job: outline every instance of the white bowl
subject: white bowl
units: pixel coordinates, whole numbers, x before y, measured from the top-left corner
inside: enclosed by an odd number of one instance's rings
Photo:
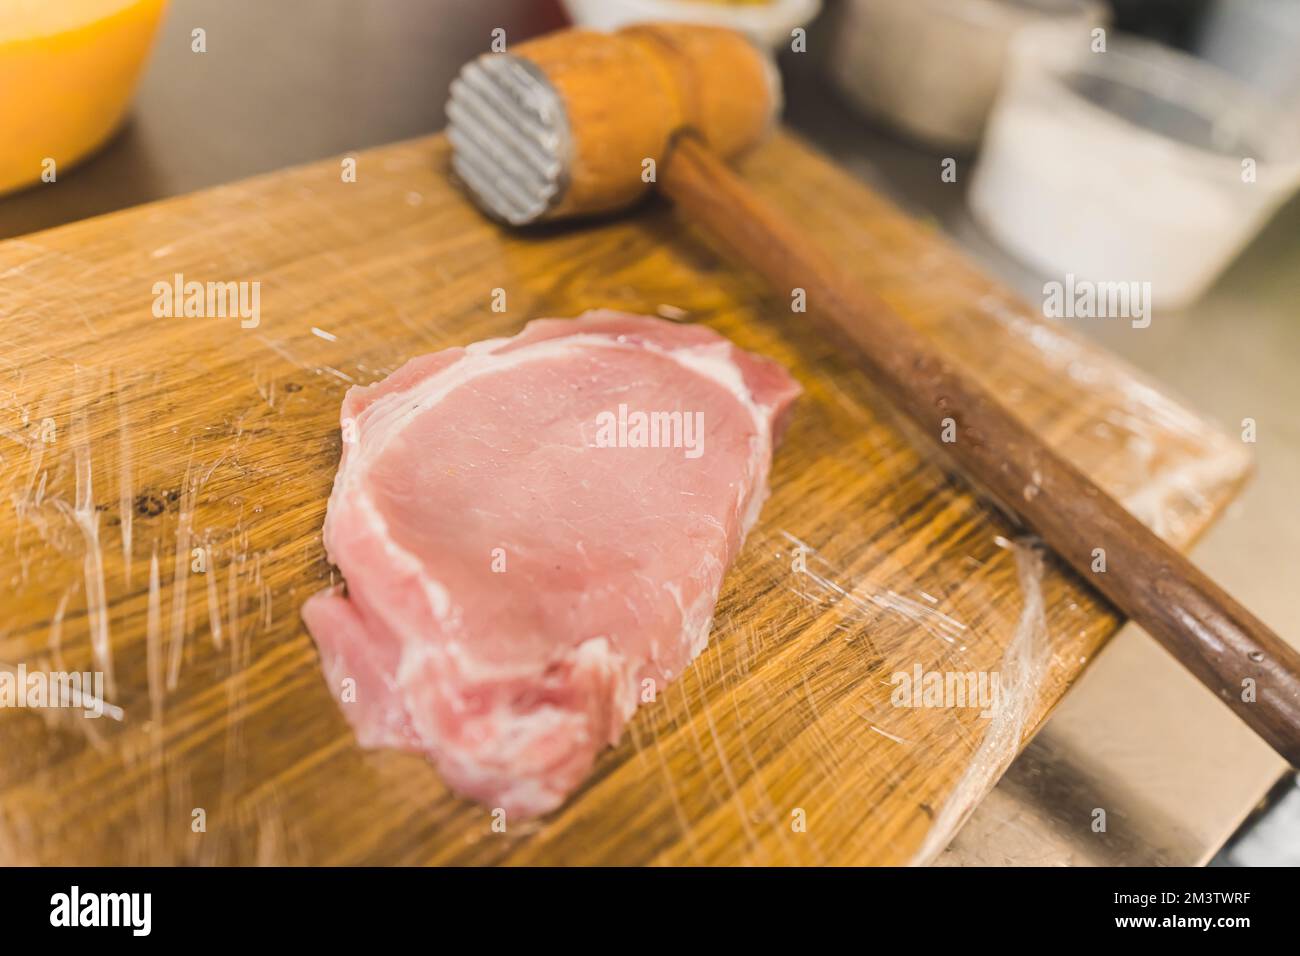
[[[788,44],[794,28],[807,24],[820,10],[822,0],[774,0],[761,4],[732,4],[695,0],[563,0],[563,4],[574,24],[604,31],[611,31],[632,23],[661,20],[712,24],[732,28],[747,34],[762,46],[771,49]]]

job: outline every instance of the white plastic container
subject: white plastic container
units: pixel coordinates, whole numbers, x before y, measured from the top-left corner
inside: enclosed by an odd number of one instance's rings
[[[1107,21],[1108,9],[1100,0],[843,0],[831,43],[828,75],[850,103],[871,118],[884,121],[914,139],[935,147],[968,152],[978,143],[999,86],[1010,42],[1021,30],[1049,22],[1084,34]]]
[[[1196,300],[1300,184],[1300,133],[1294,118],[1274,110],[1257,93],[1207,63],[1155,43],[1110,33],[1105,53],[1091,51],[1089,38],[1034,31],[1016,40],[1003,86],[992,114],[968,199],[976,218],[1006,249],[1059,281],[1070,275],[1093,282],[1149,282],[1152,301],[1159,307],[1176,308]]]
[[[764,3],[729,3],[706,0],[563,0],[563,4],[575,24],[605,31],[612,31],[630,23],[663,20],[712,24],[729,27],[748,34],[754,41],[770,50],[790,43],[792,30],[811,21],[820,10],[822,0],[770,0]]]

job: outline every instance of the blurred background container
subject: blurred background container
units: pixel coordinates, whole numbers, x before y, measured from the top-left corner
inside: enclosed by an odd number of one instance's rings
[[[1300,185],[1300,4],[1293,0],[1184,0],[1117,0],[1114,11],[1102,0],[846,0],[837,7],[826,74],[843,96],[869,123],[896,132],[929,149],[962,156],[982,148],[969,197],[975,219],[1006,250],[1054,279],[1150,283],[1151,297],[1161,309],[1182,308],[1200,297]],[[1200,50],[1203,60],[1173,48],[1171,43]],[[1254,86],[1233,79],[1217,62]]]
[[[1107,20],[1108,10],[1100,0],[844,0],[831,44],[829,75],[847,99],[863,112],[928,145],[967,152],[978,144],[986,119],[999,87],[1010,42],[1024,28],[1049,22],[1084,35]]]
[[[167,0],[0,0],[0,194],[68,169],[104,143],[121,121],[140,74]]]
[[[976,219],[1009,251],[1057,278],[1070,273],[1091,281],[1149,281],[1156,305],[1176,309],[1196,300],[1300,185],[1300,136],[1294,123],[1260,94],[1207,63],[1153,41],[1113,33],[1102,52],[1094,52],[1086,33],[1049,28],[1025,29],[1008,48],[1008,68],[988,127],[969,198]]]
[[[564,7],[575,24],[601,30],[614,30],[629,23],[653,20],[672,20],[723,25],[746,33],[762,46],[773,48],[788,43],[792,29],[805,25],[818,14],[822,0],[563,0]]]

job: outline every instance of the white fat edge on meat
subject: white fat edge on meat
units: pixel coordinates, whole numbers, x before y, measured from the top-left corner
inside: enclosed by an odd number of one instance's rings
[[[408,551],[397,544],[388,532],[388,524],[370,495],[357,495],[356,499],[367,522],[383,531],[380,539],[385,552],[397,567],[418,579],[433,617],[441,623],[450,623],[452,612],[450,596],[440,582],[429,578],[424,574],[422,562]]]
[[[460,360],[403,390],[380,397],[363,414],[368,429],[385,430],[367,455],[358,456],[362,461],[380,456],[390,441],[419,415],[471,381],[532,362],[564,357],[575,346],[589,346],[619,350],[645,350],[670,359],[686,369],[721,386],[747,410],[762,442],[764,454],[770,442],[771,407],[756,403],[745,383],[740,369],[730,357],[732,345],[725,341],[707,345],[670,349],[651,342],[628,343],[611,334],[579,333],[536,342],[505,354],[498,354],[501,347],[514,339],[491,339],[468,346]]]
[[[747,463],[749,498],[742,518],[741,537],[746,536],[756,522],[767,495],[766,464],[771,454],[771,431],[773,407],[756,402],[745,382],[740,366],[731,358],[733,346],[724,341],[704,346],[673,350],[650,346],[651,350],[666,355],[685,368],[720,385],[748,412],[754,425],[754,438],[751,444],[751,455]]]
[[[363,479],[391,441],[422,413],[473,380],[536,361],[566,357],[575,346],[648,351],[669,359],[694,374],[719,385],[748,412],[754,427],[750,458],[746,465],[749,499],[742,519],[741,536],[748,535],[767,496],[765,464],[770,453],[772,407],[757,403],[745,383],[742,370],[731,357],[733,346],[727,341],[669,349],[649,341],[622,342],[617,334],[580,333],[540,341],[503,355],[497,353],[514,338],[496,338],[471,344],[462,359],[405,389],[382,396],[363,412],[357,426],[378,436],[367,443],[358,436],[352,453],[342,465],[347,475],[335,487],[340,496],[349,493],[382,538],[384,550],[401,568],[408,570],[419,580],[433,618],[445,627],[446,643],[439,649],[454,659],[464,677],[483,670],[481,661],[475,661],[455,639],[450,595],[441,583],[427,575],[422,561],[396,544]],[[691,660],[703,649],[710,627],[694,624],[694,614],[682,616],[683,633],[695,632],[690,641]],[[403,633],[403,662],[398,671],[405,670],[407,650],[425,643],[408,639],[424,635]],[[508,677],[511,669],[495,666],[483,677]]]

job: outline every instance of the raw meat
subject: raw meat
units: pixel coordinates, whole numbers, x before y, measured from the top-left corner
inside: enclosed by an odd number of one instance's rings
[[[350,389],[342,406],[344,445],[324,528],[326,550],[347,584],[309,598],[302,614],[319,647],[326,675],[363,747],[402,747],[427,754],[451,788],[517,817],[553,810],[587,775],[600,748],[616,743],[647,688],[660,692],[705,647],[721,580],[762,506],[774,444],[799,387],[778,364],[740,350],[707,328],[600,310],[573,320],[534,320],[520,334],[416,358],[376,385]]]

